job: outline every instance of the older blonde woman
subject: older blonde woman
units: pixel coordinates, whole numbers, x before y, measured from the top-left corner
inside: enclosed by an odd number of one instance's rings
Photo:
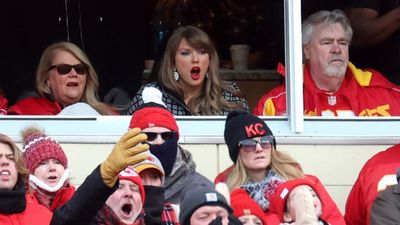
[[[36,80],[36,86],[38,97],[28,97],[19,101],[8,109],[8,114],[27,115],[57,115],[63,108],[80,102],[85,103],[94,109],[100,114],[104,115],[117,113],[113,108],[99,101],[97,93],[99,84],[97,75],[87,56],[79,47],[72,43],[64,42],[59,42],[51,45],[46,48],[42,55],[37,69]]]

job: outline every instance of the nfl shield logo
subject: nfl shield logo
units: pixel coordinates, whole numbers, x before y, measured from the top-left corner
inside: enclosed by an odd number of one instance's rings
[[[328,104],[332,106],[336,105],[337,101],[336,103],[336,96],[328,96]]]

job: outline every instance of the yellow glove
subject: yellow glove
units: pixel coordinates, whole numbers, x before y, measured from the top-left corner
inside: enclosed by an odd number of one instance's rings
[[[101,165],[100,170],[103,181],[108,187],[113,187],[117,181],[119,173],[123,170],[129,165],[136,164],[146,159],[148,157],[147,153],[142,153],[150,148],[148,144],[140,144],[147,140],[147,135],[141,133],[141,128],[133,128],[123,135],[121,139],[116,143],[112,151],[107,158]]]

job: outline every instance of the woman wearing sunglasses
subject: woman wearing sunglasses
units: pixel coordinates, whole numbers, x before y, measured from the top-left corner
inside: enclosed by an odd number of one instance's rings
[[[175,119],[169,110],[165,106],[161,99],[162,93],[157,89],[153,87],[144,88],[143,95],[144,103],[133,115],[129,127],[138,127],[142,129],[142,132],[146,134],[148,138],[146,142],[150,145],[150,152],[159,159],[163,167],[165,174],[165,180],[164,184],[165,192],[165,200],[175,205],[179,205],[183,196],[189,191],[194,188],[202,186],[212,188],[213,186],[212,182],[194,170],[196,166],[190,153],[178,145],[179,133],[179,129]]]
[[[331,224],[345,224],[342,215],[317,177],[310,175],[305,175],[302,170],[300,164],[287,154],[277,151],[275,139],[272,132],[263,120],[255,116],[244,110],[233,110],[228,114],[225,125],[224,138],[229,150],[229,156],[235,164],[218,175],[215,182],[226,182],[230,192],[236,188],[242,188],[259,204],[268,217],[274,217],[269,213],[270,199],[281,184],[286,181],[301,178],[307,179],[312,182],[321,194],[320,198],[324,205],[324,211],[320,218]]]
[[[38,97],[28,97],[19,101],[8,109],[8,114],[27,115],[55,115],[61,112],[63,108],[80,102],[85,103],[102,115],[115,114],[116,112],[113,108],[99,101],[97,93],[99,84],[97,75],[87,56],[79,47],[72,43],[64,42],[60,42],[51,45],[46,48],[42,55],[37,69],[36,80],[36,86]]]

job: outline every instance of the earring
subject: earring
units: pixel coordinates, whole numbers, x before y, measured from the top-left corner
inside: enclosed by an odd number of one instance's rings
[[[176,68],[174,68],[173,71],[173,75],[175,80],[178,81],[179,79],[179,75]]]
[[[208,73],[206,73],[205,76],[207,79],[209,78]]]

